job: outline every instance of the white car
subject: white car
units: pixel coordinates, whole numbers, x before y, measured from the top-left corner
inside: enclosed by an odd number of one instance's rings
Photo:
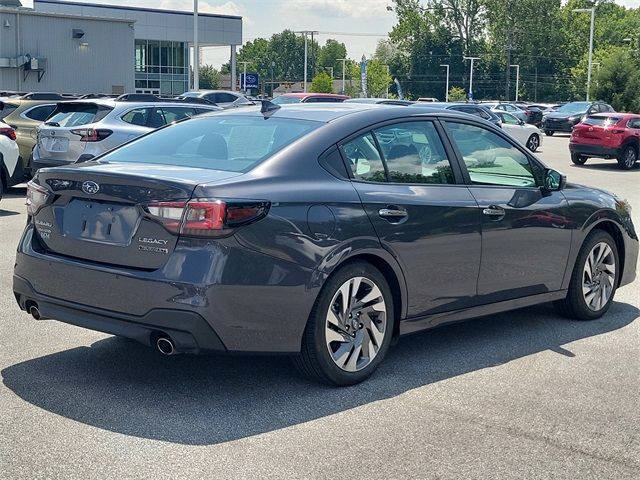
[[[19,158],[19,149],[16,140],[16,134],[15,130],[5,123],[0,120],[0,200],[2,197],[4,189],[16,184],[21,183],[13,178]]]
[[[524,145],[531,151],[534,152],[542,145],[542,132],[535,126],[524,122],[509,113],[497,110],[493,110],[495,114],[499,116],[502,122],[502,127],[504,131]]]

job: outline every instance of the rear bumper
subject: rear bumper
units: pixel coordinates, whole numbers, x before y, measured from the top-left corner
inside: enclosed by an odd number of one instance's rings
[[[617,158],[620,152],[619,148],[612,148],[599,145],[582,144],[570,142],[569,147],[570,152],[576,154],[583,155],[588,157],[607,158]]]
[[[219,337],[203,317],[193,312],[165,309],[155,309],[140,317],[113,312],[54,299],[37,293],[31,284],[21,276],[14,275],[13,280],[14,294],[21,309],[26,311],[31,305],[37,306],[42,317],[55,319],[70,324],[114,335],[130,338],[151,347],[155,339],[161,334],[167,335],[173,340],[176,350],[181,353],[226,352],[226,349]]]
[[[28,225],[18,247],[14,271],[14,292],[21,308],[25,311],[28,300],[37,302],[43,316],[91,329],[127,337],[149,344],[153,335],[161,332],[178,335],[175,340],[184,351],[197,352],[208,350],[253,353],[294,353],[299,351],[305,326],[320,287],[312,285],[315,272],[291,262],[270,257],[240,246],[234,237],[213,242],[205,240],[177,246],[163,267],[154,271],[139,270],[87,262],[46,252],[34,232],[33,225]]]

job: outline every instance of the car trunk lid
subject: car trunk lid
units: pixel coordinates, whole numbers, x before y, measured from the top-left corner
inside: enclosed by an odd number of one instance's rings
[[[50,191],[50,198],[47,204],[35,213],[33,220],[40,240],[46,249],[57,254],[97,263],[145,269],[157,269],[164,265],[177,244],[178,234],[167,229],[153,214],[149,206],[161,202],[185,202],[190,199],[195,188],[199,183],[222,181],[242,174],[215,170],[147,164],[143,165],[103,164],[90,162],[67,167],[40,170],[36,178],[38,184]]]

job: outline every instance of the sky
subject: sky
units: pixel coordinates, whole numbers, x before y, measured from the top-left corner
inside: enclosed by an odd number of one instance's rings
[[[199,12],[243,16],[243,38],[245,42],[260,37],[267,38],[286,29],[298,30],[313,30],[321,32],[316,37],[322,46],[328,38],[333,38],[346,44],[349,58],[359,59],[364,55],[370,58],[375,51],[378,41],[384,39],[395,23],[396,18],[393,11],[388,11],[386,7],[394,4],[391,0],[199,0]],[[90,3],[134,6],[189,11],[193,11],[193,0],[77,0]],[[217,67],[229,61],[229,47],[207,47],[203,53],[203,62]],[[616,3],[634,8],[640,7],[640,0],[617,0]],[[24,6],[32,7],[32,0],[21,0]]]

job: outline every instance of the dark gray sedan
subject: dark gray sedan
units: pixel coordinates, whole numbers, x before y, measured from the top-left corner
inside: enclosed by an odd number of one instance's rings
[[[570,184],[498,128],[479,118],[446,110],[339,104],[278,106],[265,102],[263,106],[209,114],[162,128],[86,163],[40,170],[28,187],[28,224],[18,247],[13,286],[18,305],[36,318],[49,318],[137,340],[166,354],[207,352],[292,353],[299,369],[316,380],[339,385],[354,384],[368,377],[383,359],[395,337],[442,324],[551,301],[567,316],[584,320],[599,318],[610,308],[616,288],[634,281],[639,242],[625,201],[598,189]]]

